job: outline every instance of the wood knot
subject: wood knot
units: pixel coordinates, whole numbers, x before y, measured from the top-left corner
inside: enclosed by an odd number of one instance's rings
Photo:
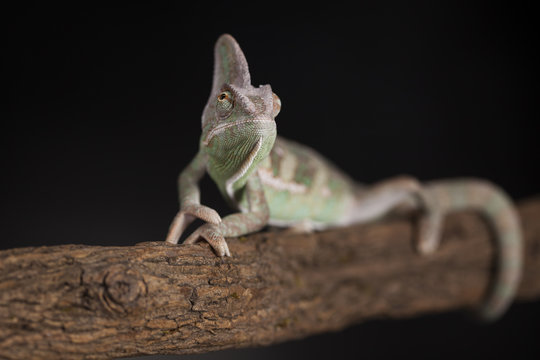
[[[114,312],[126,313],[133,309],[138,303],[141,296],[147,295],[147,288],[143,278],[137,270],[123,266],[114,266],[109,269],[104,276],[103,281],[103,291],[101,299],[106,308]]]

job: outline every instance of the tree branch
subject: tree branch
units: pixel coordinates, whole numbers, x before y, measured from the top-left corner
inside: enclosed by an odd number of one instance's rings
[[[0,252],[0,357],[11,358],[92,359],[150,354],[184,354],[268,344],[338,329],[375,317],[402,317],[479,305],[488,283],[493,253],[486,225],[472,213],[451,215],[446,222],[442,248],[433,256],[421,257],[412,250],[413,228],[409,219],[396,219],[374,224],[301,235],[284,231],[266,232],[227,241],[234,257],[222,259],[215,257],[207,244],[177,246],[159,242],[142,243],[129,247],[107,247],[72,245],[13,249]],[[540,197],[523,202],[519,205],[526,242],[525,274],[517,297],[522,300],[539,299],[540,290]]]

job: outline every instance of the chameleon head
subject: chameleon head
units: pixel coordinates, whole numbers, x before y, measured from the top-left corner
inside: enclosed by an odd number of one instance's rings
[[[215,47],[215,61],[212,91],[202,116],[202,127],[201,146],[209,156],[209,174],[219,183],[237,183],[234,187],[239,187],[247,177],[269,153],[273,146],[276,136],[276,127],[275,118],[281,109],[281,103],[277,95],[272,92],[270,85],[264,85],[257,87],[251,86],[250,76],[246,60],[240,48],[234,39],[230,35],[224,34],[218,40]]]

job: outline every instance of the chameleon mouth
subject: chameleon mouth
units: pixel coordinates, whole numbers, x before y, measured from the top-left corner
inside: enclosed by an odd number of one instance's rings
[[[239,120],[234,122],[218,124],[217,126],[211,129],[208,133],[206,137],[203,141],[203,144],[207,146],[213,138],[229,128],[235,127],[243,124],[264,123],[271,123],[273,120],[266,118],[257,118],[253,119],[249,119]]]

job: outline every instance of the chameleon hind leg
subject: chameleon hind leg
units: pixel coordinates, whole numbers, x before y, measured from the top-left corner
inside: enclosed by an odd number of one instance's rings
[[[405,208],[419,211],[418,230],[418,235],[415,244],[416,250],[422,254],[429,254],[436,250],[440,242],[440,236],[442,225],[442,213],[434,201],[424,189],[419,181],[413,177],[405,176],[401,176],[380,182],[370,187],[361,187],[357,192],[355,202],[351,216],[351,222],[356,223],[365,223],[379,218],[387,214],[397,208]]]

